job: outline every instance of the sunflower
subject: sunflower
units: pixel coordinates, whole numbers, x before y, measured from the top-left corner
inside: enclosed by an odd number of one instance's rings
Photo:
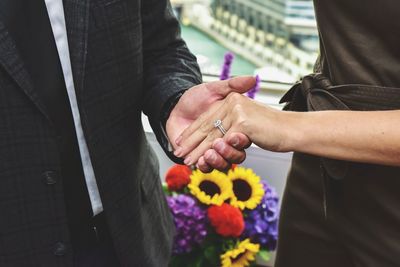
[[[222,267],[240,267],[249,266],[250,262],[251,262],[255,260],[255,256],[258,252],[260,248],[260,244],[254,244],[250,242],[250,239],[246,239],[240,243],[233,249],[226,252],[225,254],[221,255],[221,263]]]
[[[198,170],[195,170],[190,177],[191,181],[188,186],[192,195],[196,197],[201,202],[208,205],[220,205],[226,200],[232,196],[232,184],[225,174],[216,170],[212,171],[213,172],[207,174],[202,172]]]
[[[263,186],[260,180],[260,177],[255,174],[251,169],[247,169],[242,167],[236,167],[235,169],[228,172],[228,178],[232,181],[233,191],[233,195],[230,202],[231,206],[237,207],[243,210],[244,208],[252,209],[256,208],[261,201],[264,194]]]

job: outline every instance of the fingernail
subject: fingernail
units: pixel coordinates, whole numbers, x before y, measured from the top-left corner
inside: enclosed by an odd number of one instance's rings
[[[187,165],[191,165],[191,157],[189,156],[184,160],[184,164]]]
[[[178,148],[174,151],[174,155],[178,157],[179,157],[182,152],[182,148],[180,147]]]
[[[239,138],[238,137],[234,137],[231,141],[231,143],[233,147],[237,147],[239,144]]]
[[[176,142],[175,140],[176,145],[180,145],[180,143],[182,140],[182,136],[179,136],[176,140]]]

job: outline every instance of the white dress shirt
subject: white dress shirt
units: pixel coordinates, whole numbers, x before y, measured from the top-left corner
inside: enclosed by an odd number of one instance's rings
[[[63,4],[63,0],[45,0],[46,5],[55,41],[62,69],[73,117],[79,148],[86,183],[93,211],[93,215],[96,215],[103,211],[103,208],[94,172],[82,127],[76,96],[71,65],[67,34],[66,27]]]

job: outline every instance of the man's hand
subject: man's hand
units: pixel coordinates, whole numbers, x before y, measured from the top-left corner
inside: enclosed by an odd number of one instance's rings
[[[222,104],[226,96],[231,92],[244,93],[253,87],[255,83],[255,78],[250,76],[239,77],[228,80],[207,83],[195,86],[186,91],[173,109],[167,121],[166,126],[167,134],[170,141],[175,149],[178,147],[177,144],[181,140],[177,140],[184,130],[188,127],[204,113],[211,110],[217,110]],[[220,158],[216,162],[218,166],[214,165],[211,160],[207,165],[203,158],[200,164],[204,169],[224,166],[228,167],[232,163],[237,163],[235,162],[229,162]],[[245,153],[243,149],[234,149],[232,146],[229,153],[233,156],[229,159],[238,159],[243,160],[245,157]],[[186,158],[184,163],[188,165],[198,163],[190,161],[190,158]],[[180,156],[179,147],[175,152],[175,156]]]

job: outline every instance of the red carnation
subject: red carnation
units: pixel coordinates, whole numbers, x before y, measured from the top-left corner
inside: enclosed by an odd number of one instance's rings
[[[170,191],[178,191],[182,189],[190,183],[190,176],[192,172],[192,171],[188,166],[184,165],[173,165],[167,172],[166,177],[165,179],[167,184]]]
[[[215,229],[217,233],[225,237],[239,237],[242,233],[245,226],[243,216],[240,210],[224,202],[221,206],[212,206],[207,210],[209,220],[211,224]]]

